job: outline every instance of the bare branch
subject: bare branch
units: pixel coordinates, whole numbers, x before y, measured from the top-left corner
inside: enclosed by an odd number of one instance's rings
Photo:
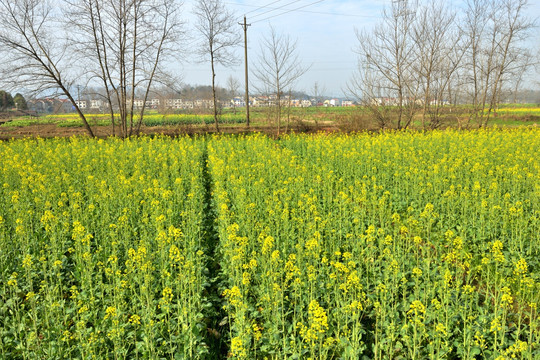
[[[297,42],[292,40],[289,36],[278,34],[274,28],[270,26],[270,34],[261,41],[261,51],[257,66],[255,66],[254,75],[259,82],[256,87],[260,91],[270,91],[276,96],[277,120],[277,130],[278,136],[280,131],[281,109],[281,103],[282,95],[291,89],[291,87],[296,81],[299,78],[307,72],[309,68],[302,66],[297,53]]]
[[[194,14],[197,20],[195,27],[197,31],[201,36],[201,40],[197,49],[197,53],[201,61],[210,61],[212,76],[213,108],[216,131],[219,131],[218,118],[218,106],[217,102],[215,78],[216,76],[215,65],[230,66],[237,64],[238,60],[232,51],[241,41],[239,30],[236,25],[234,14],[228,11],[221,0],[198,0],[194,9]]]
[[[54,22],[53,15],[54,7],[48,1],[30,0],[0,0],[0,53],[4,54],[4,61],[1,78],[13,87],[18,86],[27,87],[37,92],[60,92],[68,98],[77,112],[90,136],[94,136],[93,132],[69,90],[72,82],[68,78],[70,64],[65,61],[66,45],[53,34],[48,32],[47,28],[53,28]]]

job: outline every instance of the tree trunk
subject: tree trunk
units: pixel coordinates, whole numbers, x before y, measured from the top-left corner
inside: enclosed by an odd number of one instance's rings
[[[83,122],[84,126],[90,137],[95,137],[95,135],[86,119],[85,115],[83,114],[78,105],[73,98],[69,92],[65,88],[62,84],[59,84],[60,87],[71,102],[79,116]]]
[[[288,102],[287,117],[286,132],[288,135],[289,129],[290,120],[291,104],[291,90],[289,90],[289,97]]]
[[[216,75],[215,73],[214,58],[213,49],[211,48],[210,52],[211,56],[211,60],[212,80],[212,85],[213,105],[213,110],[214,120],[216,128],[216,132],[220,132],[219,127],[218,121],[217,106],[216,96],[215,79]]]

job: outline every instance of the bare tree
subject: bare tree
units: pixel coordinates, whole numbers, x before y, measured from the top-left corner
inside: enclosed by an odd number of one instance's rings
[[[227,89],[229,93],[229,95],[233,97],[232,104],[235,115],[236,113],[236,104],[234,99],[238,94],[238,90],[240,86],[240,84],[238,80],[231,75],[231,76],[228,77],[227,82]]]
[[[357,70],[348,83],[345,91],[351,96],[355,98],[366,108],[370,111],[379,128],[384,129],[389,128],[392,123],[392,108],[395,104],[393,100],[387,96],[385,87],[382,87],[378,77],[380,75],[361,65],[359,65]]]
[[[535,74],[538,75],[534,78],[536,79],[534,83],[536,86],[540,87],[540,78],[539,80],[540,74],[540,60],[537,59],[540,59],[540,47],[539,47],[536,53],[536,58],[537,60],[532,65],[535,71]]]
[[[518,55],[518,59],[515,63],[513,67],[509,71],[509,83],[510,91],[512,95],[512,102],[517,104],[518,100],[518,93],[523,83],[524,78],[528,71],[534,67],[534,58],[532,53],[527,49],[522,49],[522,53]]]
[[[70,91],[76,75],[72,70],[66,56],[67,47],[65,43],[54,29],[54,21],[55,9],[51,2],[38,0],[0,0],[0,52],[3,62],[1,69],[2,73],[0,77],[5,82],[13,86],[25,87],[32,90],[36,93],[58,93],[67,97],[83,123],[88,134],[93,137],[94,133]]]
[[[282,100],[283,94],[287,92],[297,79],[303,75],[309,69],[301,65],[297,52],[297,43],[288,36],[278,34],[272,26],[269,35],[261,40],[261,52],[259,58],[258,64],[255,68],[254,73],[255,78],[259,81],[258,89],[273,93],[277,99],[275,104],[276,112],[277,135],[280,135],[281,120]]]
[[[499,16],[505,18],[500,27],[496,26],[494,28],[498,30],[495,55],[494,87],[491,93],[486,117],[483,126],[487,126],[492,111],[496,110],[500,101],[503,84],[510,79],[507,78],[513,75],[514,70],[518,69],[522,66],[520,61],[522,55],[528,51],[520,47],[520,42],[529,36],[529,30],[534,27],[534,22],[526,18],[524,13],[528,4],[528,0],[500,0],[501,15],[497,16],[498,21],[500,22]],[[496,34],[495,30],[492,34]]]
[[[114,134],[115,116],[115,108],[118,108],[120,135],[126,137],[140,132],[152,85],[165,82],[172,77],[162,69],[163,62],[179,53],[177,45],[183,34],[183,24],[179,17],[181,5],[174,0],[67,0],[66,15],[72,30],[71,35],[72,45],[78,55],[80,63],[86,64],[90,76],[89,81],[96,80],[105,90],[105,99],[109,107]],[[142,101],[136,106],[136,94],[140,95]]]
[[[365,32],[356,31],[359,44],[357,51],[360,58],[358,71],[348,85],[349,92],[357,97],[372,110],[380,123],[386,126],[389,122],[387,109],[380,109],[381,106],[395,105],[397,110],[396,128],[407,128],[410,124],[417,109],[417,102],[419,83],[413,66],[416,62],[415,55],[416,55],[413,36],[415,16],[418,5],[415,1],[403,0],[396,0],[391,3],[390,7],[383,10],[381,23],[371,31]]]
[[[489,119],[498,104],[503,86],[511,74],[523,51],[519,44],[529,35],[529,31],[535,23],[526,18],[524,13],[527,6],[527,0],[466,0],[467,15],[464,21],[463,28],[470,44],[468,53],[467,72],[470,77],[471,90],[470,95],[472,106],[470,119],[474,120],[479,127],[487,126]]]
[[[416,62],[413,66],[420,85],[423,109],[422,116],[422,126],[426,127],[428,123],[431,128],[439,127],[441,123],[440,113],[443,105],[448,103],[449,89],[453,79],[462,64],[464,44],[462,33],[456,26],[456,13],[440,0],[430,0],[428,4],[421,7],[417,13],[417,20],[414,27],[415,55]]]
[[[215,81],[216,75],[215,67],[218,63],[223,66],[230,66],[236,64],[237,60],[231,50],[240,43],[241,38],[236,25],[234,14],[228,11],[221,0],[198,0],[194,10],[197,20],[195,27],[202,37],[198,52],[200,57],[205,60],[209,59],[212,73],[212,84],[213,102],[214,120],[216,129],[219,133],[218,116],[218,109],[216,95],[216,85]]]
[[[482,78],[479,64],[482,53],[483,40],[489,18],[486,14],[490,0],[466,0],[467,9],[465,15],[462,26],[465,33],[468,38],[468,43],[466,61],[465,73],[469,80],[470,85],[469,96],[472,106],[469,118],[469,122],[479,116]]]

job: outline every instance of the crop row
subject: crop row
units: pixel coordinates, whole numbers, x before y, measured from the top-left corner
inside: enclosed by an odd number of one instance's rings
[[[537,305],[539,300],[538,257],[540,235],[539,139],[537,130],[526,131],[448,132],[389,134],[374,136],[292,136],[276,142],[260,136],[237,139],[221,138],[208,148],[219,218],[223,270],[230,282],[223,293],[227,300],[226,309],[232,322],[231,351],[234,356],[250,358],[466,358],[539,358],[539,328]]]
[[[162,139],[88,141],[75,138],[71,140],[27,140],[0,144],[0,275],[0,357],[13,359],[168,358],[181,355],[187,359],[204,353],[203,338],[206,329],[202,323],[205,301],[203,297],[205,261],[205,247],[202,241],[202,214],[204,193],[201,180],[203,168],[200,161],[204,143],[185,139],[174,141]]]

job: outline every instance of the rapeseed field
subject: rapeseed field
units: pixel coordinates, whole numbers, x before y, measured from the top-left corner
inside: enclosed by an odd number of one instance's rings
[[[289,135],[276,140],[262,135],[119,139],[28,139],[0,143],[0,358],[13,359],[135,359],[233,358],[238,359],[539,359],[540,326],[537,307],[540,299],[540,130],[531,128],[466,131],[399,132],[347,135]]]

